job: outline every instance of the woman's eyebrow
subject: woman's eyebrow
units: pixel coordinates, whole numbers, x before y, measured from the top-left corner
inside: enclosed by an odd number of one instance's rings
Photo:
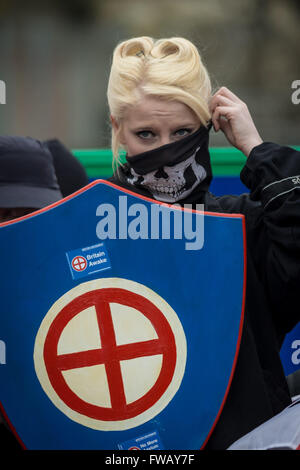
[[[147,129],[148,130],[160,130],[160,127],[156,125],[158,124],[152,123],[143,123],[136,126],[134,126],[130,129],[133,131],[138,131]],[[178,129],[195,127],[198,125],[194,122],[183,122],[185,123],[180,122],[182,123],[175,124],[171,126],[171,130],[173,130],[173,131]]]
[[[144,125],[143,124],[136,126],[132,127],[132,130],[150,129],[155,128],[153,127],[157,127],[154,125],[146,124]]]
[[[130,128],[131,132],[138,132],[146,130],[157,131],[158,127],[153,124],[140,124],[137,126],[133,126]]]

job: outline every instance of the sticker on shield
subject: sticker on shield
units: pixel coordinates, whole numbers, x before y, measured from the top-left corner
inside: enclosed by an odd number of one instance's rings
[[[168,303],[154,291],[142,284],[121,278],[102,278],[83,283],[68,291],[52,305],[41,324],[36,337],[34,351],[35,370],[41,386],[53,405],[72,420],[84,426],[101,431],[118,431],[133,428],[147,422],[159,414],[169,403],[178,391],[185,371],[187,351],[186,337],[181,323],[176,313]]]

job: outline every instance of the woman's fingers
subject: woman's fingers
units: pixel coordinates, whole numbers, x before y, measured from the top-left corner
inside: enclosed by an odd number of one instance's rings
[[[212,114],[212,120],[214,127],[215,131],[217,131],[220,129],[220,125],[219,121],[221,117],[224,117],[229,121],[234,118],[235,112],[236,114],[236,110],[237,109],[232,106],[219,106],[218,104]]]
[[[217,93],[225,97],[226,97],[232,101],[238,103],[243,103],[235,94],[226,87],[221,87],[218,91]]]
[[[210,109],[212,117],[212,123],[213,121],[215,131],[218,131],[220,129],[219,122],[220,117],[223,116],[229,119],[233,119],[237,114],[242,112],[242,109],[245,103],[239,102],[234,102],[228,98],[219,94],[214,96],[210,104]]]
[[[215,96],[211,99],[209,107],[211,112],[212,113],[213,113],[217,106],[222,105],[233,106],[235,103],[231,100],[228,98],[219,94],[217,95],[213,95]]]
[[[233,106],[237,105],[246,108],[246,104],[227,88],[225,87],[221,87],[213,96],[210,101],[209,106],[211,112],[212,114],[218,104],[222,105]]]

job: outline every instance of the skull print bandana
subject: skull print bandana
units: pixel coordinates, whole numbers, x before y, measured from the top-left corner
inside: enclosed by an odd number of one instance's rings
[[[147,191],[153,198],[162,202],[173,203],[184,200],[195,192],[207,192],[212,177],[210,159],[208,147],[210,125],[207,127],[201,126],[199,130],[180,140],[160,147],[156,149],[130,157],[126,156],[127,164],[126,171],[122,173],[127,183],[134,186],[138,189]]]

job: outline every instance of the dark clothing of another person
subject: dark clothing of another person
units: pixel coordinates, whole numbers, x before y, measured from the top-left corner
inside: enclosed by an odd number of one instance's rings
[[[78,159],[57,139],[51,139],[44,142],[50,151],[53,157],[53,161],[57,178],[63,197],[67,196],[87,185],[89,182],[85,169]]]
[[[51,204],[61,199],[62,195],[56,178],[52,155],[46,146],[38,140],[29,137],[9,136],[0,136],[0,208],[12,208],[25,207],[35,209],[39,209]]]

